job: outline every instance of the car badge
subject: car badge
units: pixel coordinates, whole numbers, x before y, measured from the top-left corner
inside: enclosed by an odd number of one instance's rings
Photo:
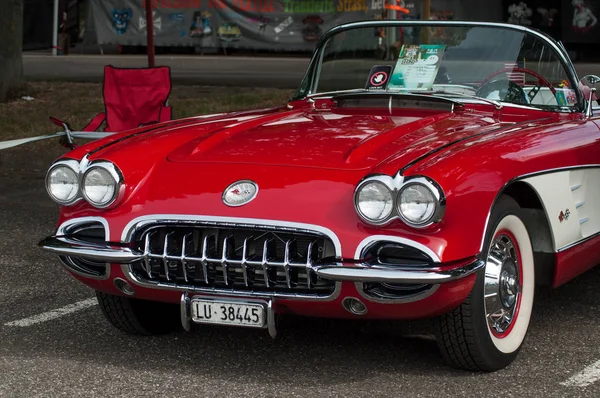
[[[241,206],[248,203],[253,200],[256,196],[258,192],[258,187],[256,183],[252,181],[248,180],[243,180],[235,182],[225,189],[222,196],[223,203],[227,205],[232,207]]]

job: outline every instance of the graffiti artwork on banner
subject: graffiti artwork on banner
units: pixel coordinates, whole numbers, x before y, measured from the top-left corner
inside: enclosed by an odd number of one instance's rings
[[[591,8],[591,7],[586,4],[585,0],[572,0],[572,5],[574,9],[573,13],[573,17],[572,24],[574,30],[579,33],[586,33],[596,26],[598,20]]]
[[[190,27],[190,37],[203,37],[208,36],[212,34],[212,30],[210,18],[213,15],[207,11],[195,11],[193,15],[193,19],[192,23]]]
[[[545,27],[553,27],[555,24],[555,16],[558,12],[558,10],[554,8],[548,9],[547,9],[543,7],[538,7],[537,10],[541,17],[540,26]]]
[[[258,18],[249,17],[247,18],[248,22],[256,24],[257,26],[258,31],[259,35],[264,35],[269,22],[272,21],[261,14]]]
[[[529,26],[532,24],[531,17],[533,13],[526,3],[521,1],[520,3],[514,3],[508,7],[508,12],[509,16],[508,19],[508,23]]]
[[[111,15],[112,23],[115,29],[115,32],[119,35],[125,34],[127,32],[129,25],[129,21],[131,20],[133,13],[131,8],[123,9],[124,10],[119,10],[115,8],[112,11]]]
[[[154,30],[154,35],[158,31],[162,31],[162,19],[160,15],[157,16],[157,12],[153,10],[152,14]],[[144,12],[144,16],[140,16],[138,20],[139,21],[138,25],[140,30],[146,29],[147,24],[146,20],[146,16]]]
[[[301,20],[304,26],[302,30],[303,39],[308,42],[314,42],[318,41],[322,33],[322,30],[320,26],[325,21],[318,15],[310,15]]]
[[[185,28],[185,15],[182,13],[171,13],[168,17],[169,22],[179,30],[179,36],[181,37],[185,37],[187,33],[187,32]]]
[[[337,9],[338,12],[358,12],[356,11],[368,12],[367,0],[338,0],[338,4]]]
[[[232,42],[240,40],[242,35],[240,27],[234,23],[225,23],[220,25],[217,31],[217,36],[221,41],[226,42]]]
[[[383,10],[385,5],[385,0],[371,0],[371,5],[370,10],[372,11]]]
[[[151,5],[152,9],[194,9],[201,8],[205,0],[151,0]],[[145,10],[145,0],[139,0],[141,8]]]
[[[275,12],[274,0],[233,0],[233,8],[239,9],[245,11],[252,12],[267,13],[271,13]]]
[[[289,27],[293,22],[293,18],[290,16],[289,16],[277,26],[274,29],[275,33],[278,34],[280,33]]]
[[[308,0],[304,1],[292,0],[283,0],[283,12],[288,13],[314,14],[331,13],[335,13],[336,11],[335,0]],[[338,0],[343,1],[345,0]]]

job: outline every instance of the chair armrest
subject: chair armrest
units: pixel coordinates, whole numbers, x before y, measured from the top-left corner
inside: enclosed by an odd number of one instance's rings
[[[159,122],[163,122],[172,120],[172,107],[170,106],[165,106],[161,107],[159,115]]]
[[[100,113],[90,120],[90,122],[80,131],[85,131],[90,132],[97,131],[101,124],[105,121],[106,117],[105,113]]]

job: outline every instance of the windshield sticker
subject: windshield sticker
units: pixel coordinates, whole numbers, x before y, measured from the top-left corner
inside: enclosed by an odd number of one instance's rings
[[[434,81],[438,71],[445,48],[444,45],[406,45],[401,48],[398,60],[395,67],[388,85],[388,90],[430,90],[433,86]]]
[[[389,80],[392,70],[392,65],[376,65],[371,68],[365,89],[370,90],[385,90]]]

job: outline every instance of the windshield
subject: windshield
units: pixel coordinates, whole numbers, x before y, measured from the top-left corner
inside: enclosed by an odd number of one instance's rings
[[[358,24],[329,35],[322,41],[297,97],[302,97],[313,94],[346,91],[417,93],[456,98],[462,101],[469,99],[484,99],[557,111],[572,111],[580,106],[580,98],[573,75],[569,73],[555,46],[545,38],[530,32],[499,26],[452,25],[435,23],[418,24],[384,23]]]

